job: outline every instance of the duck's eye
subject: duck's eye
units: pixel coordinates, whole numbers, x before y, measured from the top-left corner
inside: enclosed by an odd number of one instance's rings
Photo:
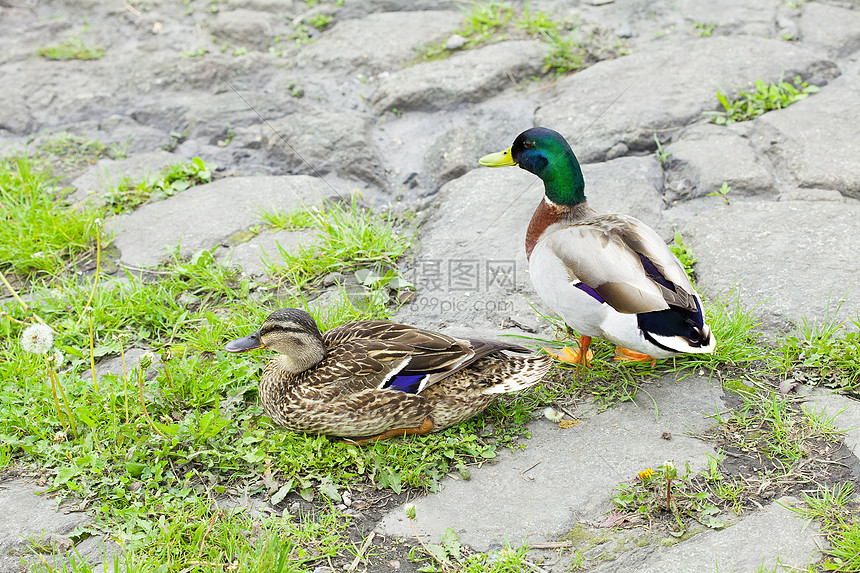
[[[535,142],[534,141],[526,140],[523,142],[523,146],[527,149],[529,149],[534,148],[535,144]]]

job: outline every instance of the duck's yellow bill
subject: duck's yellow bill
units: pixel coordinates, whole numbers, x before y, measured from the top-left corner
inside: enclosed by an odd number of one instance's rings
[[[517,164],[512,160],[511,148],[506,149],[508,150],[489,154],[479,159],[480,165],[489,167],[513,166]]]

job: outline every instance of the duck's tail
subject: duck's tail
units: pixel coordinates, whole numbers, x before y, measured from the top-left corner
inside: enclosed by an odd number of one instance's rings
[[[518,356],[506,356],[499,368],[495,369],[492,383],[486,385],[481,391],[485,394],[501,394],[525,389],[539,382],[548,371],[552,364],[551,358],[547,355],[522,357]]]

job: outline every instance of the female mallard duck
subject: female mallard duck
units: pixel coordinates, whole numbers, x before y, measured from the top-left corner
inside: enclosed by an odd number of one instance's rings
[[[268,363],[261,377],[259,393],[265,412],[275,423],[293,431],[347,437],[362,437],[359,443],[396,436],[440,431],[480,413],[500,394],[528,387],[538,382],[550,367],[550,360],[543,356],[512,356],[506,353],[530,353],[529,349],[513,344],[454,338],[438,333],[388,321],[362,321],[345,324],[321,334],[312,316],[303,310],[284,308],[271,313],[258,331],[227,343],[226,351],[240,352],[267,347],[280,353]]]
[[[588,205],[584,192],[584,180],[579,163],[566,140],[554,130],[537,127],[521,133],[509,149],[480,158],[480,165],[492,167],[517,165],[543,179],[546,197],[536,209],[526,233],[526,251],[531,279],[541,299],[581,336],[579,352],[566,348],[556,355],[561,360],[582,365],[588,362],[588,348],[592,337],[603,338],[617,344],[616,359],[650,361],[683,353],[708,353],[713,351],[715,339],[704,319],[701,300],[689,281],[684,268],[655,231],[633,217],[616,214],[599,215]]]

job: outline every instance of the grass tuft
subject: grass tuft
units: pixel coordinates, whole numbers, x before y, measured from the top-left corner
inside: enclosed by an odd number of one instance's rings
[[[718,91],[717,97],[724,110],[704,113],[711,115],[711,121],[719,125],[727,125],[737,122],[751,120],[769,111],[781,109],[806,98],[810,95],[818,92],[819,88],[802,81],[801,76],[796,76],[793,85],[789,82],[783,81],[767,84],[758,78],[755,82],[755,91],[741,92],[736,99],[730,102],[725,95]]]
[[[270,221],[294,221],[298,219],[303,224],[311,223],[317,231],[318,244],[300,247],[294,254],[279,247],[283,262],[268,261],[267,267],[270,274],[279,277],[300,288],[313,286],[329,273],[354,271],[363,268],[396,267],[397,260],[412,245],[412,237],[397,230],[393,219],[388,215],[378,215],[360,208],[354,197],[350,207],[334,204],[323,210],[307,212],[310,220],[294,213],[281,215],[275,214],[263,215]]]
[[[99,212],[73,210],[64,205],[64,192],[57,189],[55,183],[46,171],[37,167],[27,156],[0,160],[0,219],[3,223],[0,227],[0,272],[10,272],[26,276],[43,276],[61,273],[94,251],[96,234],[101,231],[94,221],[99,216]]]
[[[106,206],[109,211],[116,214],[125,212],[129,212],[146,203],[168,197],[196,185],[208,183],[212,180],[212,174],[216,167],[214,164],[207,163],[195,156],[190,162],[183,161],[175,163],[166,168],[156,176],[135,183],[125,178],[113,189],[106,196]]]
[[[102,58],[106,53],[102,47],[85,43],[82,37],[77,36],[66,39],[63,43],[43,47],[38,49],[38,55],[46,59],[55,60],[93,60]]]

